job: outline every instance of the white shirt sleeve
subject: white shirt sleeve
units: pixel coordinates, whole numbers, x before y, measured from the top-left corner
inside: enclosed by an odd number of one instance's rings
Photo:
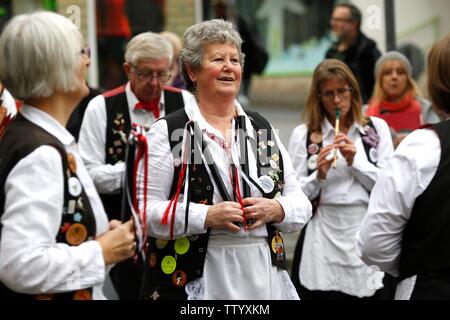
[[[170,222],[172,215],[170,211],[169,220],[169,224],[165,225],[161,223],[165,211],[169,203],[170,190],[172,185],[174,170],[174,160],[168,138],[167,122],[164,120],[160,120],[153,125],[147,135],[147,139],[149,144],[148,153],[148,169],[149,175],[147,187],[148,200],[147,203],[147,219],[149,234],[150,236],[161,239],[169,239]],[[174,238],[178,238],[193,234],[199,234],[206,233],[207,229],[204,227],[208,206],[202,204],[190,203],[189,210],[189,221],[187,234],[184,233],[185,221],[185,208],[183,204],[183,195],[180,195],[176,208],[176,212],[174,226]],[[139,180],[142,181],[143,171],[139,170],[140,175]],[[141,203],[143,195],[139,193]]]
[[[297,178],[298,179],[303,190],[309,199],[313,200],[319,195],[320,189],[320,185],[317,179],[317,170],[313,171],[309,176],[307,164],[308,154],[306,146],[307,133],[308,131],[306,125],[300,125],[294,129],[290,139],[289,148],[289,154],[291,157],[293,166],[295,170]]]
[[[278,224],[274,224],[282,233],[292,233],[300,230],[310,219],[312,215],[312,206],[297,180],[296,173],[292,165],[292,163],[288,153],[279,139],[278,135],[276,135],[277,142],[280,148],[283,159],[283,164],[285,185],[282,194],[282,196],[276,199],[284,209],[285,217],[283,221]]]
[[[351,168],[351,171],[355,178],[363,185],[366,190],[371,191],[376,182],[381,171],[387,164],[392,157],[394,149],[391,136],[388,125],[384,120],[372,116],[371,119],[379,136],[380,140],[377,149],[378,157],[376,166],[369,161],[363,147],[355,156],[354,162]]]
[[[404,139],[397,149],[391,161],[383,170],[372,191],[367,214],[363,220],[361,229],[357,237],[357,251],[362,260],[369,266],[374,265],[378,266],[381,270],[396,276],[398,273],[399,261],[403,231],[409,218],[416,199],[428,186],[435,174],[439,165],[441,150],[439,138],[433,130],[424,129],[413,132]]]
[[[17,163],[6,179],[5,188],[6,201],[1,221],[3,228],[1,233],[0,262],[0,281],[14,291],[27,294],[50,293],[64,292],[101,285],[105,276],[105,266],[101,246],[97,241],[88,241],[76,247],[61,243],[56,243],[56,236],[60,227],[64,197],[64,186],[61,157],[59,153],[55,148],[48,146],[42,146]]]
[[[87,108],[82,122],[78,144],[80,153],[91,177],[99,193],[106,194],[118,193],[122,185],[122,181],[125,170],[125,163],[116,163],[115,165],[105,164],[106,128],[107,115],[106,114],[105,100],[103,96],[99,95],[90,101]]]

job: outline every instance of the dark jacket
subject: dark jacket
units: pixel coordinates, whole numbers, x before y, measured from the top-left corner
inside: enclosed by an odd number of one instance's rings
[[[356,77],[359,83],[361,91],[363,102],[366,103],[370,100],[375,82],[374,71],[374,67],[376,62],[381,55],[380,51],[378,50],[374,41],[368,38],[367,38],[361,31],[353,45],[343,52],[339,52],[337,49],[339,44],[338,42],[334,43],[326,53],[326,59],[334,58],[345,62],[350,68]]]

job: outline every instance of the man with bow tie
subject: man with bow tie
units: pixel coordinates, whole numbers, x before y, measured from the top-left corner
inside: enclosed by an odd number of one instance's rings
[[[127,45],[123,67],[129,80],[126,84],[96,97],[89,103],[84,116],[79,137],[79,149],[82,157],[100,195],[109,219],[121,220],[121,212],[122,190],[125,168],[125,155],[127,139],[133,124],[149,127],[158,119],[178,109],[183,108],[190,95],[188,92],[164,85],[171,78],[170,69],[173,57],[173,49],[170,43],[161,36],[152,32],[146,32],[133,37]],[[138,297],[138,292],[132,280],[128,279],[116,287],[120,299],[133,299]]]

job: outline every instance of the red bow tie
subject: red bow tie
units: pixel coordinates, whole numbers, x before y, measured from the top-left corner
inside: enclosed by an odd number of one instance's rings
[[[155,119],[159,119],[160,115],[160,111],[159,102],[160,98],[159,97],[148,103],[140,102],[136,103],[135,108],[137,110],[142,109],[140,110],[152,111],[154,115]]]

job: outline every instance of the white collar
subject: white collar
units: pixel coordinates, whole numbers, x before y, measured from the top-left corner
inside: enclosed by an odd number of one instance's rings
[[[67,131],[65,127],[61,125],[58,121],[47,113],[37,108],[25,104],[20,108],[20,113],[28,120],[36,125],[40,127],[59,140],[62,144],[68,146],[75,142],[74,137]]]
[[[136,105],[139,101],[134,92],[132,91],[130,82],[128,82],[125,87],[125,91],[127,99],[127,102],[130,110],[132,111]],[[164,108],[164,88],[161,93],[159,104],[162,111]]]

